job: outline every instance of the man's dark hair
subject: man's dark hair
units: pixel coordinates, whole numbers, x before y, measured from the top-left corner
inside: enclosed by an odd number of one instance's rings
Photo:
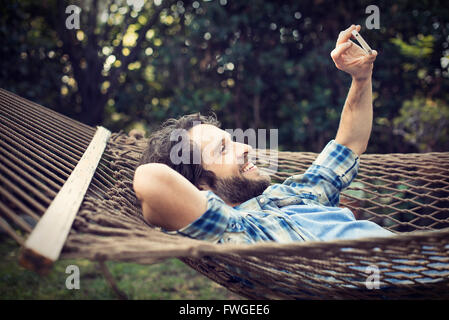
[[[201,155],[201,151],[197,145],[190,139],[183,139],[180,135],[178,140],[171,141],[172,133],[176,130],[182,130],[187,131],[199,124],[208,124],[220,127],[220,123],[214,114],[208,116],[204,116],[198,113],[183,116],[177,119],[172,118],[165,121],[160,128],[149,136],[148,144],[144,151],[140,160],[139,165],[150,163],[162,163],[167,165],[182,175],[198,188],[200,188],[200,183],[205,183],[214,188],[215,180],[215,174],[209,170],[205,170],[202,165],[194,162],[184,163],[174,164],[170,157],[171,151],[174,146],[181,142],[189,141],[188,149],[182,148],[182,150],[190,150],[189,159],[194,159],[194,153]]]

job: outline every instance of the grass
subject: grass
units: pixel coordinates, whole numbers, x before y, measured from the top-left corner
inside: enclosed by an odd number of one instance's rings
[[[19,248],[13,240],[0,235],[0,294],[0,299],[96,299],[116,299],[117,297],[101,273],[97,263],[82,259],[74,260],[63,260],[56,262],[49,275],[42,277],[22,267],[18,263]],[[129,299],[161,299],[174,300],[178,299],[199,300],[219,299],[228,300],[242,298],[198,273],[177,259],[171,259],[162,263],[153,265],[140,265],[131,263],[113,262],[107,262],[108,269],[114,277],[118,287],[127,294]],[[78,265],[80,272],[80,289],[67,289],[65,283],[70,274],[66,274],[65,269],[70,265]]]

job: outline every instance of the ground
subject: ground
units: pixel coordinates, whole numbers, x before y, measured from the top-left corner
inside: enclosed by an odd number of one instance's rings
[[[57,262],[48,276],[41,277],[34,273],[21,267],[18,263],[19,248],[14,241],[0,234],[0,295],[0,299],[116,299],[117,297],[100,271],[97,263],[86,260],[62,260]],[[177,259],[171,259],[162,263],[153,265],[140,265],[131,263],[107,262],[107,266],[114,277],[119,288],[131,299],[202,299],[206,300],[213,299],[242,299],[242,297],[232,293],[216,283],[201,275]],[[65,272],[68,265],[75,265],[79,267],[80,275],[80,289],[69,290],[66,286],[66,280],[70,275]]]

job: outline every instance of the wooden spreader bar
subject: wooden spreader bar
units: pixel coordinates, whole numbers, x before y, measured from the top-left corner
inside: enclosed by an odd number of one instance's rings
[[[74,220],[104,151],[108,140],[111,134],[108,130],[102,127],[97,127],[97,130],[89,145],[76,166],[50,205],[33,230],[23,246],[19,260],[21,265],[40,274],[47,274],[50,270],[53,264],[59,257]]]

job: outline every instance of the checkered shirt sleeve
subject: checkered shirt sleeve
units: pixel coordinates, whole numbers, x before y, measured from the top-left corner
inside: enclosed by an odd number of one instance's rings
[[[282,186],[288,186],[285,191],[287,192],[302,193],[306,192],[315,196],[317,201],[322,205],[335,207],[339,205],[339,198],[340,192],[347,188],[357,175],[359,166],[359,157],[350,149],[332,140],[331,140],[304,174],[291,176],[285,180]]]

